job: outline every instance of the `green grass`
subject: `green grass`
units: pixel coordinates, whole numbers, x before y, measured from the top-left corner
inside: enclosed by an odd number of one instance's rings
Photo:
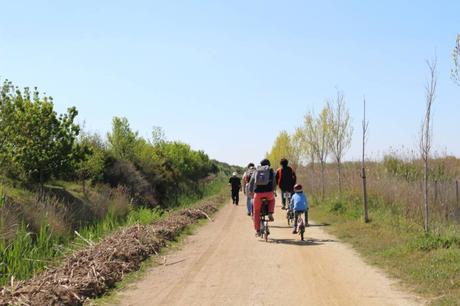
[[[38,233],[34,233],[24,224],[19,227],[16,233],[16,238],[8,242],[0,237],[0,285],[8,284],[13,276],[16,279],[25,279],[29,278],[44,268],[59,262],[60,258],[73,251],[92,242],[96,242],[117,229],[126,226],[137,223],[144,224],[149,224],[163,217],[164,211],[159,208],[152,209],[146,208],[137,208],[131,209],[125,217],[110,213],[110,212],[100,221],[91,225],[80,228],[76,235],[68,235],[60,236],[54,235],[47,224],[42,225]],[[202,192],[203,196],[206,197],[219,193],[224,185],[221,177],[207,184]],[[176,209],[190,206],[201,198],[194,196],[189,198],[182,196],[180,205],[175,208]],[[14,190],[15,196],[29,196],[26,194],[20,195],[21,190],[9,188],[9,191]],[[0,208],[3,204],[3,197],[0,197]],[[0,215],[0,226],[2,219]]]
[[[460,228],[454,225],[432,224],[432,231],[428,234],[424,233],[421,225],[404,217],[403,211],[394,206],[390,206],[378,199],[370,198],[370,211],[371,223],[365,224],[362,220],[362,206],[360,198],[350,196],[339,198],[330,198],[323,202],[313,199],[312,212],[312,217],[317,221],[331,224],[328,230],[341,239],[352,244],[371,263],[383,268],[392,276],[402,280],[409,289],[429,299],[432,305],[460,305]]]

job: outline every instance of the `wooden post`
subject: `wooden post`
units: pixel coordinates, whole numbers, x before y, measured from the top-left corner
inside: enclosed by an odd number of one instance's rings
[[[438,182],[436,179],[434,182],[434,205],[436,206],[438,198]]]
[[[457,179],[455,183],[456,185],[456,208],[459,209],[459,183]]]
[[[364,216],[364,222],[367,223],[369,222],[368,209],[368,205],[367,184],[366,180],[365,161],[365,147],[367,135],[368,123],[366,120],[366,101],[364,98],[364,116],[362,124],[363,137],[362,138],[362,165],[361,174],[363,190],[363,194]]]

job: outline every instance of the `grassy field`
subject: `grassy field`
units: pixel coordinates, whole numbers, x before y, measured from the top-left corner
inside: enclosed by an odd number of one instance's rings
[[[349,243],[364,256],[367,261],[386,270],[390,276],[400,279],[408,289],[428,299],[432,305],[460,305],[460,230],[458,226],[442,224],[432,224],[431,234],[424,234],[421,224],[415,224],[404,217],[403,211],[399,211],[394,205],[387,205],[377,198],[370,198],[370,211],[371,223],[365,224],[362,220],[362,211],[360,198],[350,196],[339,198],[330,198],[322,201],[312,198],[311,216],[317,222],[323,222],[331,225],[326,229],[342,240]]]
[[[99,240],[118,228],[138,223],[149,224],[161,218],[167,212],[159,207],[153,209],[140,207],[136,208],[127,205],[127,199],[123,197],[114,197],[107,205],[102,219],[75,229],[68,225],[56,209],[48,209],[53,206],[46,203],[46,208],[41,206],[30,211],[39,224],[34,225],[26,223],[21,223],[15,227],[14,232],[8,234],[12,239],[6,239],[4,232],[0,238],[0,286],[9,282],[13,279],[26,279],[45,268],[58,262],[64,256],[85,245]],[[226,181],[222,176],[202,186],[201,197],[182,195],[180,199],[180,204],[170,209],[174,210],[190,206],[201,198],[217,194],[222,191]],[[23,190],[19,189],[4,187],[3,192],[16,201],[26,206],[30,203],[34,203],[34,195]],[[75,199],[83,201],[89,201],[76,184],[66,184],[62,186],[53,186],[53,188],[64,190]],[[0,225],[4,228],[8,228],[3,222],[13,220],[0,215]],[[0,209],[5,203],[4,198],[0,196]],[[43,214],[43,218],[37,217],[38,213]],[[61,222],[53,222],[58,217]],[[28,211],[23,206],[22,211]],[[99,204],[96,200],[94,204]]]

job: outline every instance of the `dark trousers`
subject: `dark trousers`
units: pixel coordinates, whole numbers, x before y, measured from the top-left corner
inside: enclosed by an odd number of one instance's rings
[[[234,190],[233,188],[231,191],[231,196],[233,201],[233,205],[234,204],[238,205],[239,201],[239,189]]]
[[[283,207],[287,206],[286,205],[286,201],[287,199],[285,198],[285,194],[287,191],[288,190],[281,190],[282,204]],[[291,197],[293,192],[292,191],[289,191],[291,193]],[[287,203],[288,205],[291,203]]]
[[[295,211],[294,226],[294,230],[298,229],[297,228],[297,226],[298,216],[302,214],[303,212],[304,214],[304,221],[306,226],[308,223],[308,208],[304,211]]]

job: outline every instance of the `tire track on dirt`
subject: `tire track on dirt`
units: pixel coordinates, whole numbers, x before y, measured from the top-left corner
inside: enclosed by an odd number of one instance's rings
[[[145,278],[121,293],[121,305],[291,305],[295,304],[314,305],[421,305],[421,299],[402,291],[380,271],[367,265],[351,248],[325,233],[321,226],[314,226],[307,228],[306,235],[307,241],[301,242],[298,235],[291,235],[291,229],[286,226],[285,212],[277,205],[269,243],[255,237],[251,219],[245,215],[245,207],[228,204],[215,216],[215,221],[200,228],[196,234],[188,237],[181,250],[175,251],[167,255],[168,261],[176,264],[154,267],[146,274]]]
[[[222,237],[226,229],[230,227],[235,221],[235,215],[237,212],[237,210],[231,210],[230,216],[226,216],[226,220],[220,228],[219,232],[209,244],[206,249],[200,257],[194,262],[192,266],[183,277],[169,292],[160,302],[161,305],[173,304],[179,299],[182,294],[181,288],[185,287],[185,285],[193,281],[199,271],[203,269],[206,265],[206,263],[213,254],[215,253],[222,241],[221,237]],[[219,220],[214,222],[220,222]]]

